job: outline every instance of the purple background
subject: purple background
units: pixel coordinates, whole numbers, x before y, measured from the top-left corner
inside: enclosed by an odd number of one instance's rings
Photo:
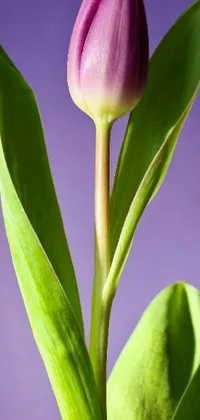
[[[87,333],[88,334],[93,264],[93,184],[94,162],[94,128],[92,122],[76,108],[70,99],[66,84],[66,55],[73,24],[80,4],[80,0],[0,0],[0,41],[33,88],[37,97],[42,116],[51,166],[71,250],[78,278]],[[161,190],[145,213],[137,231],[135,243],[124,272],[114,305],[111,324],[109,356],[109,371],[141,314],[154,295],[167,285],[178,280],[185,280],[200,288],[200,226],[199,222],[200,206],[200,144],[199,140],[200,126],[200,97],[199,95],[184,129],[168,174]],[[59,420],[60,416],[40,357],[33,340],[12,266],[2,220],[0,220],[0,276],[1,280],[0,309],[0,418],[4,420]],[[168,0],[167,2],[158,0],[145,0],[149,25],[151,52],[182,11],[191,4],[191,0]],[[126,122],[125,118],[115,125],[112,143],[112,171],[116,161]]]

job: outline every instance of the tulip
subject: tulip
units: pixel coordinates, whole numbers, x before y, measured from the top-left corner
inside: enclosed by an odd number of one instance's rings
[[[72,98],[76,105],[90,116],[94,121],[111,122],[128,113],[137,105],[143,93],[146,84],[148,69],[148,32],[143,0],[83,0],[75,24],[70,43],[68,58],[67,74],[69,90]]]
[[[110,171],[109,167],[110,135],[113,122],[120,117],[130,112],[138,103],[143,93],[146,84],[148,71],[148,32],[143,0],[83,0],[77,18],[72,35],[69,49],[67,69],[68,86],[72,98],[78,107],[88,114],[94,121],[96,127],[95,180],[95,272],[92,299],[92,309],[90,343],[89,351],[98,390],[101,401],[105,420],[106,418],[106,378],[108,323],[111,302],[102,302],[103,293],[110,267],[110,194],[109,187]]]

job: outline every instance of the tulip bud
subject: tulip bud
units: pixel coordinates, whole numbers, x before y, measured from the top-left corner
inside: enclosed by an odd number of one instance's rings
[[[90,116],[95,121],[112,122],[118,118],[130,112],[138,103],[142,95],[146,84],[148,69],[149,50],[148,45],[148,32],[143,0],[83,0],[75,24],[71,39],[69,50],[67,72],[69,90],[72,98],[76,105]]]

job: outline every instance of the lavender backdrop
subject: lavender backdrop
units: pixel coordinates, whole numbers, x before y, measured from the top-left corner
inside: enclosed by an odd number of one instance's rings
[[[94,128],[92,122],[74,106],[69,96],[66,84],[66,55],[73,24],[80,4],[80,0],[0,0],[0,42],[24,75],[36,93],[44,125],[47,146],[54,179],[69,242],[78,278],[87,333],[89,328],[90,305],[93,265],[93,183],[94,161]],[[165,285],[183,279],[200,288],[200,225],[199,221],[200,207],[200,95],[195,104],[182,134],[171,166],[163,187],[146,212],[138,228],[135,243],[127,264],[114,305],[111,325],[109,357],[109,371],[141,314],[149,302]],[[6,420],[59,420],[60,416],[42,363],[31,333],[11,263],[8,247],[1,217],[0,224],[0,392],[0,418]],[[158,0],[145,0],[149,24],[151,52],[182,11],[191,4],[191,0],[168,0],[167,2]],[[126,118],[117,123],[113,132],[112,149],[112,171],[115,164],[126,122]]]

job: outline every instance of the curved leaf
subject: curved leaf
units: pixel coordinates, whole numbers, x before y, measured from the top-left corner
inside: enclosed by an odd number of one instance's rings
[[[119,357],[108,381],[108,420],[170,420],[177,405],[200,362],[200,294],[196,289],[189,285],[182,283],[178,283],[167,288],[158,295],[148,307]]]
[[[136,227],[145,208],[154,196],[163,181],[172,157],[181,130],[198,89],[200,78],[200,1],[196,1],[180,18],[164,38],[151,59],[148,84],[143,99],[136,109],[131,114],[121,151],[119,159],[111,197],[111,251],[112,259],[111,270],[106,287],[111,283],[116,288],[122,270],[128,256]]]
[[[62,415],[63,420],[76,420],[80,418],[88,420],[102,418],[100,404],[89,356],[85,345],[82,326],[82,318],[75,277],[52,181],[43,136],[40,120],[33,93],[19,73],[10,62],[5,53],[1,49],[0,66],[0,191],[4,220],[14,266],[34,337],[43,360]]]
[[[60,281],[71,304],[80,327],[83,332],[83,323],[81,309],[75,275],[66,239],[62,220],[56,196],[52,179],[45,145],[43,132],[39,114],[33,92],[32,91],[1,47],[0,48],[0,130],[3,150],[10,175],[15,189],[26,214]]]

